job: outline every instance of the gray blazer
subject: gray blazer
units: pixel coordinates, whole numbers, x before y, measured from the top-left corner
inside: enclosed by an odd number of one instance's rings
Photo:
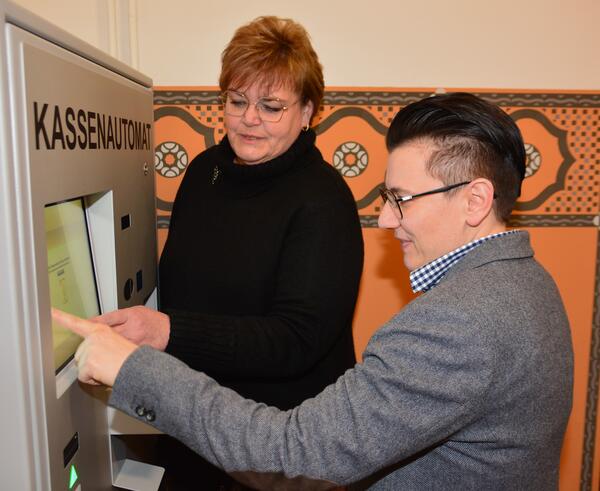
[[[109,403],[175,437],[228,472],[255,471],[263,473],[262,488],[277,489],[277,476],[286,476],[288,489],[313,489],[322,484],[352,485],[353,489],[406,490],[443,489],[530,490],[557,489],[560,450],[571,406],[573,359],[569,325],[558,290],[548,273],[534,260],[527,231],[492,239],[475,248],[453,267],[436,287],[415,299],[374,334],[363,355],[363,360],[317,396],[286,412],[244,399],[166,354],[142,346],[131,355],[119,373]]]

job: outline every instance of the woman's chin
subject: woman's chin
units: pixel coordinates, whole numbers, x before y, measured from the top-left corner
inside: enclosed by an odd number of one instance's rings
[[[259,151],[255,148],[246,148],[242,145],[232,145],[232,147],[236,156],[236,162],[241,164],[248,165],[252,165],[259,164],[265,162],[270,158],[265,152]]]
[[[236,156],[235,162],[242,165],[257,165],[265,162],[267,160],[263,158],[254,159],[256,158],[246,158],[238,156]]]

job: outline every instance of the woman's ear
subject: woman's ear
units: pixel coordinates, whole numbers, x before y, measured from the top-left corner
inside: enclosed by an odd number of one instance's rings
[[[494,194],[494,186],[490,180],[483,178],[475,178],[467,187],[467,200],[466,204],[467,222],[470,226],[477,227],[493,212]]]
[[[306,104],[303,105],[302,110],[302,126],[305,127],[309,125],[310,125],[310,121],[312,117],[314,108],[313,105],[312,101],[309,100]]]

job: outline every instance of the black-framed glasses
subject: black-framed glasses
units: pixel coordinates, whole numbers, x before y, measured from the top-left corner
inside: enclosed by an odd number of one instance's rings
[[[284,113],[290,107],[299,102],[299,99],[292,103],[286,104],[278,98],[270,97],[262,97],[251,103],[245,94],[236,90],[228,89],[221,94],[221,99],[223,103],[225,113],[230,116],[239,117],[243,116],[251,104],[255,106],[258,115],[261,121],[275,123],[281,121]]]
[[[398,217],[402,220],[403,214],[401,204],[413,200],[413,199],[429,195],[446,192],[456,188],[470,183],[471,181],[462,182],[446,186],[417,194],[404,196],[397,196],[390,190],[383,187],[379,188],[379,191],[384,204],[389,201],[392,208]]]

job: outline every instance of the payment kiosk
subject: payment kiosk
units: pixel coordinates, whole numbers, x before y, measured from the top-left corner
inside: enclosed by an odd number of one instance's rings
[[[156,246],[152,128],[153,114],[151,80],[17,6],[0,0],[0,55],[1,65],[0,90],[0,371],[1,420],[0,427],[0,488],[10,490],[107,490],[114,485],[128,489],[158,489],[163,469],[124,459],[118,444],[110,438],[106,404],[107,389],[79,385],[73,355],[81,339],[51,323],[51,305],[83,317],[151,301],[156,285]]]

